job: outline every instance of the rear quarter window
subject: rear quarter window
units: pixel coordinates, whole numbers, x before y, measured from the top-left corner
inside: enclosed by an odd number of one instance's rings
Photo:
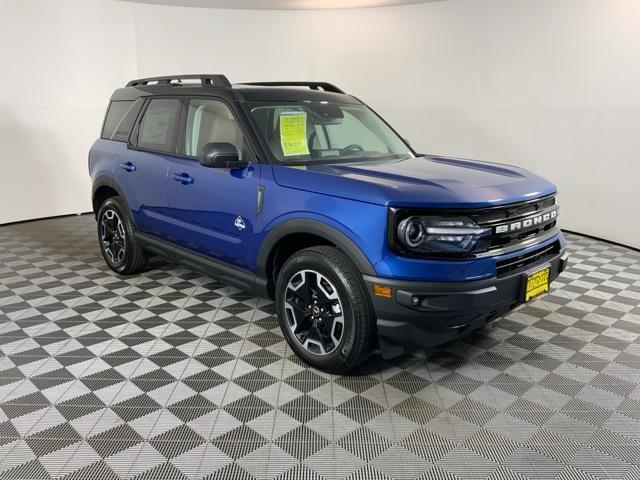
[[[128,139],[138,114],[143,103],[142,98],[135,101],[112,101],[108,108],[103,127],[101,138],[126,142]]]

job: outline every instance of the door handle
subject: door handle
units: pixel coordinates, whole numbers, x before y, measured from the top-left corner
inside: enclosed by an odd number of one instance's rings
[[[173,180],[181,182],[182,185],[186,185],[193,184],[195,179],[188,174],[186,173],[174,173],[173,176]]]
[[[133,172],[136,171],[137,168],[132,162],[128,161],[127,162],[121,163],[120,166],[123,169],[129,172]]]

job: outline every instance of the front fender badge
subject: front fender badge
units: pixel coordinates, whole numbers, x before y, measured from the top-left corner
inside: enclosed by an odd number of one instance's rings
[[[234,222],[234,226],[239,230],[241,231],[245,229],[246,227],[242,217],[240,216],[238,216],[235,220]]]

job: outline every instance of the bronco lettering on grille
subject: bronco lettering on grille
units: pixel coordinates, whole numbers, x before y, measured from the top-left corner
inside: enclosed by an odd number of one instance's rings
[[[543,224],[552,220],[557,217],[557,210],[553,210],[553,211],[538,215],[522,220],[503,225],[499,225],[495,227],[495,233],[498,234],[512,232],[524,229]]]

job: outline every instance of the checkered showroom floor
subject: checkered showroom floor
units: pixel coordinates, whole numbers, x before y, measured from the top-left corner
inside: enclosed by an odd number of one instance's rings
[[[387,363],[376,356],[352,376],[332,376],[305,367],[289,350],[276,322],[273,302],[255,297],[184,268],[163,264],[141,276],[119,277],[107,269],[99,254],[92,215],[0,226],[0,478],[146,479],[340,479],[539,479],[640,479],[640,253],[568,234],[572,262],[551,293],[497,321],[475,335],[428,354],[407,355]]]

